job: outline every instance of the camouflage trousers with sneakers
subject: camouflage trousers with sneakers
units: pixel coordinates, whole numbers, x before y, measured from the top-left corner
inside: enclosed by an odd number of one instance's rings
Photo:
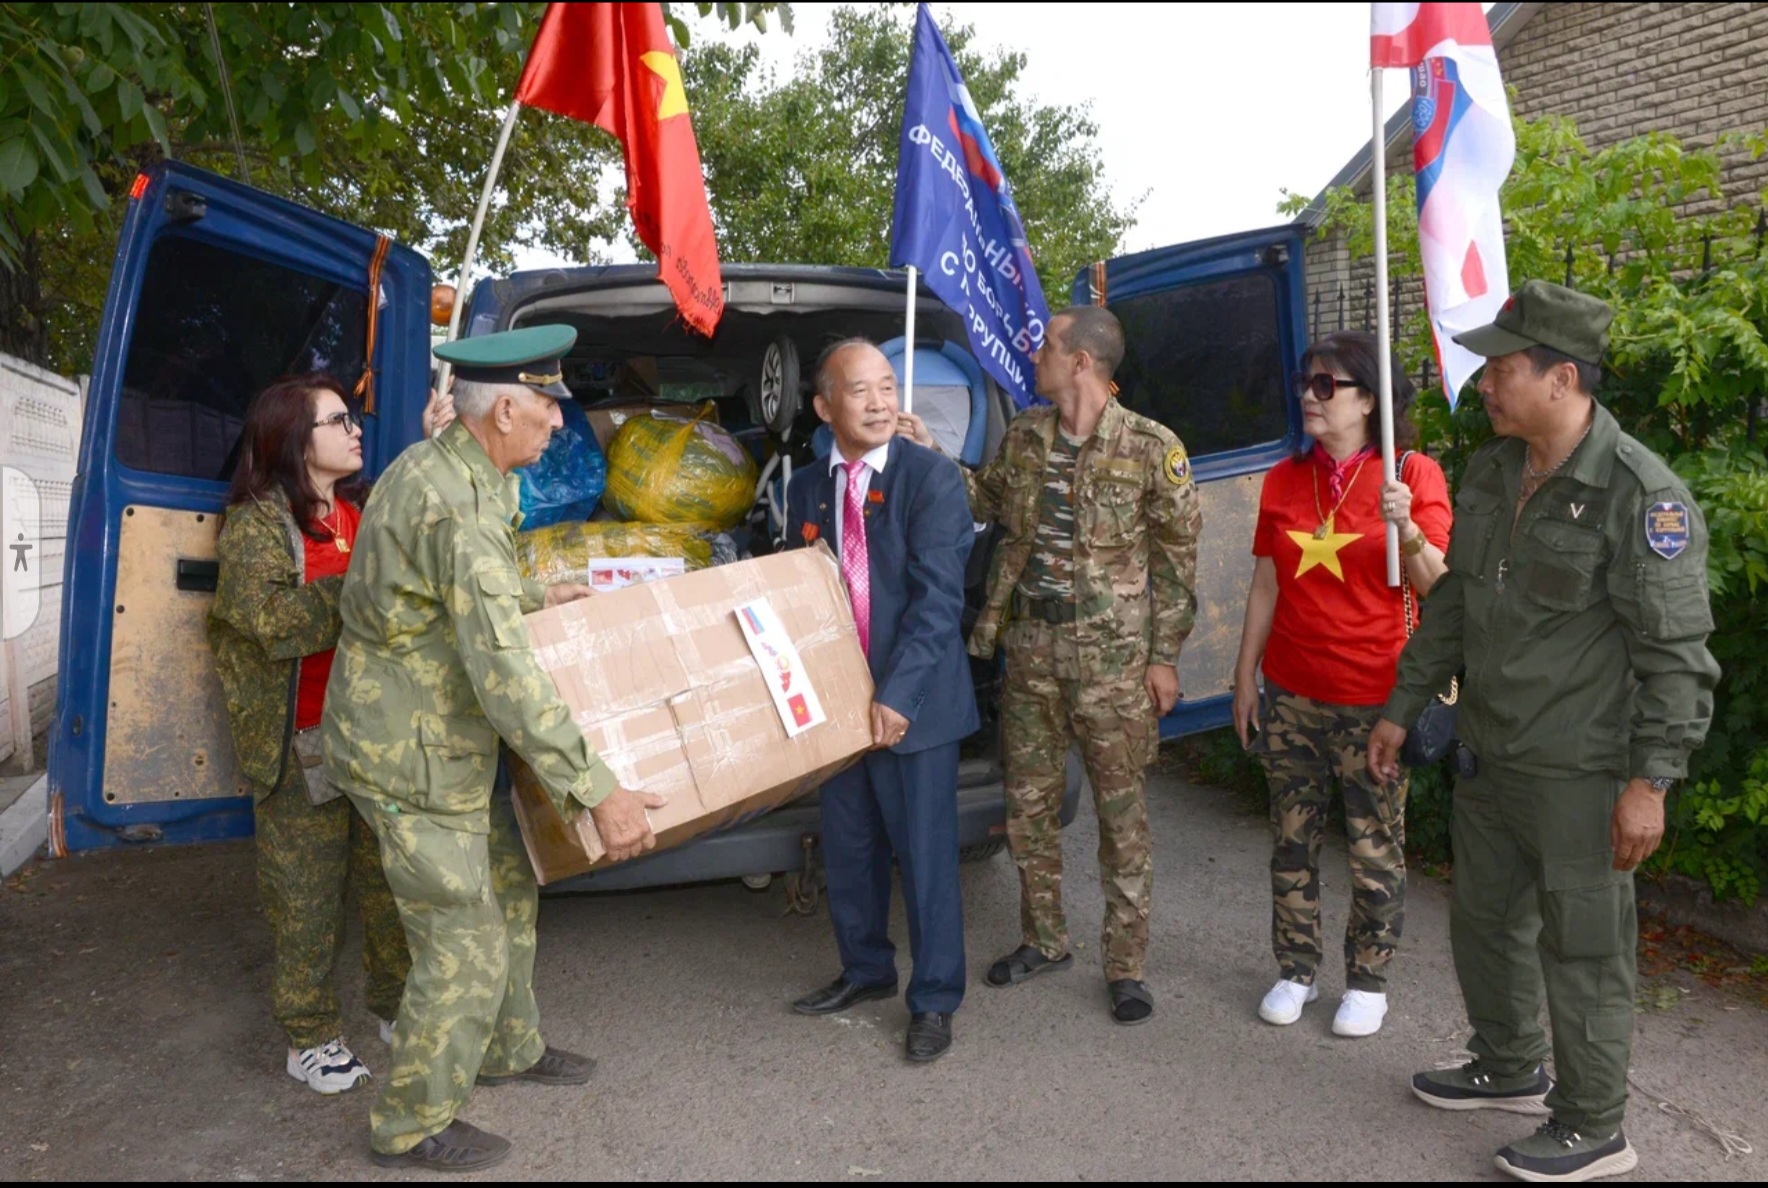
[[[316,1047],[344,1033],[333,975],[344,940],[347,897],[355,899],[362,923],[366,1006],[384,1020],[396,1015],[411,961],[404,930],[383,870],[373,830],[347,799],[340,797],[318,807],[309,802],[299,766],[291,762],[278,789],[253,784],[258,887],[274,943],[272,986],[273,1015],[296,1050]]]
[[[1405,901],[1404,814],[1407,782],[1376,786],[1366,769],[1368,735],[1380,716],[1381,706],[1337,706],[1290,693],[1267,682],[1260,730],[1253,747],[1267,774],[1274,845],[1270,867],[1273,893],[1272,942],[1282,978],[1312,986],[1322,958],[1318,862],[1334,780],[1343,798],[1353,901],[1344,941],[1347,989],[1383,993],[1386,970],[1402,933]]]

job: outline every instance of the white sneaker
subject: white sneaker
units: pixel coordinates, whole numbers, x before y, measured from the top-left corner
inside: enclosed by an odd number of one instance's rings
[[[379,1036],[383,1044],[390,1046],[393,1039],[395,1020],[379,1019]]]
[[[317,1092],[326,1095],[341,1093],[370,1078],[370,1071],[351,1051],[340,1037],[319,1046],[299,1051],[290,1049],[287,1060],[287,1072],[293,1078],[304,1083]]]
[[[1285,1026],[1295,1023],[1301,1016],[1304,1005],[1315,1001],[1319,995],[1317,986],[1301,984],[1284,978],[1276,983],[1261,1002],[1258,1013],[1263,1020],[1274,1025]]]
[[[1352,989],[1346,991],[1332,1025],[1332,1031],[1339,1036],[1350,1037],[1364,1037],[1372,1035],[1379,1031],[1387,1009],[1386,993],[1374,993]]]

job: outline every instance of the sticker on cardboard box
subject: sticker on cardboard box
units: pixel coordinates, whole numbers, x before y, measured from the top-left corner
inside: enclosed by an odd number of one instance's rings
[[[686,572],[685,559],[681,557],[625,557],[621,558],[595,558],[588,561],[586,582],[595,591],[608,591],[680,575]]]
[[[809,679],[808,672],[796,648],[770,604],[763,598],[739,607],[736,614],[747,643],[767,682],[769,691],[788,737],[795,737],[828,719]]]

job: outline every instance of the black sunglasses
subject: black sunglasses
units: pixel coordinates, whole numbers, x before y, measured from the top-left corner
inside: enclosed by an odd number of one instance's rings
[[[350,433],[362,425],[361,418],[349,410],[345,410],[322,419],[314,423],[315,427],[337,426],[343,428],[346,434]]]
[[[1292,384],[1298,396],[1310,393],[1321,403],[1331,401],[1339,389],[1361,389],[1365,386],[1353,380],[1345,380],[1327,373],[1311,374],[1297,373],[1293,376]]]

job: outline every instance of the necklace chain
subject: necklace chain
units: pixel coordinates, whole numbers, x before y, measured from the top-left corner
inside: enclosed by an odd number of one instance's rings
[[[1316,539],[1323,540],[1333,534],[1336,514],[1343,506],[1368,459],[1364,457],[1353,472],[1337,502],[1329,512],[1323,511],[1319,488],[1319,470],[1317,466],[1313,471],[1313,491],[1316,513],[1320,521],[1313,534]]]
[[[1532,466],[1531,451],[1525,448],[1525,471],[1528,478],[1540,482],[1550,477],[1564,465],[1588,436],[1594,424],[1594,417],[1592,417],[1583,432],[1571,448],[1557,462],[1544,470],[1537,470]]]

